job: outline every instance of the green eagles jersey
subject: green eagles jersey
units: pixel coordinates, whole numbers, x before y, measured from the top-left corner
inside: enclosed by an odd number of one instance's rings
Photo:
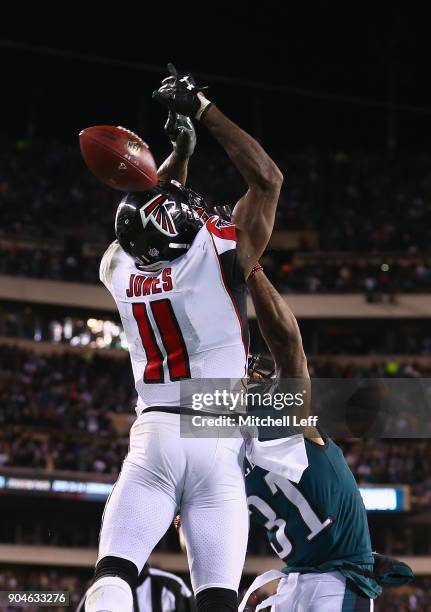
[[[365,507],[354,477],[345,460],[342,451],[330,438],[326,438],[324,446],[305,440],[309,464],[298,484],[249,464],[246,468],[246,488],[251,519],[265,527],[272,548],[287,565],[284,571],[317,572],[339,569],[345,564],[372,569],[373,559],[370,536]],[[361,590],[374,592],[377,585],[371,580],[360,577],[358,583],[368,583],[369,587]]]

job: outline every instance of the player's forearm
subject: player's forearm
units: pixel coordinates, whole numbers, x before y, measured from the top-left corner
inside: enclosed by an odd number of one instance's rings
[[[260,330],[275,361],[278,379],[278,389],[282,392],[292,392],[292,378],[297,378],[296,384],[300,386],[293,388],[300,392],[305,393],[302,406],[296,408],[297,413],[300,418],[309,417],[311,396],[311,387],[306,358],[303,348],[301,334],[295,317],[289,306],[270,282],[263,271],[259,271],[246,282],[254,304]],[[307,426],[297,431],[318,444],[324,444],[316,428]]]
[[[176,180],[184,186],[187,180],[189,158],[182,158],[173,151],[170,156],[162,163],[158,170],[159,183],[168,183],[172,180]]]
[[[243,177],[249,187],[258,187],[263,190],[268,190],[281,187],[283,176],[275,163],[255,139],[226,117],[215,105],[211,105],[203,116],[201,121],[220,143]]]
[[[267,278],[263,271],[259,271],[246,282],[254,305],[260,330],[276,363],[277,370],[281,371],[283,377],[290,377],[305,376],[307,372],[305,355],[303,349],[300,331],[295,316],[285,301]]]

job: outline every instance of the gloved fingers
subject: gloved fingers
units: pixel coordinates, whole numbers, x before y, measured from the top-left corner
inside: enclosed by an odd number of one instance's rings
[[[175,139],[177,135],[177,119],[178,115],[174,112],[170,110],[169,109],[168,118],[165,124],[164,129],[171,140],[175,140]]]

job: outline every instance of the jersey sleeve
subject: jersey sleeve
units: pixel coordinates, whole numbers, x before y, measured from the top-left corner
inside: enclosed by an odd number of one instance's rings
[[[246,281],[243,269],[237,254],[237,229],[235,225],[218,216],[213,216],[207,221],[206,226],[218,260],[223,284],[233,303],[241,328],[242,340],[246,351],[248,351],[249,341],[248,320],[247,316],[246,285]]]
[[[119,263],[124,252],[118,242],[119,241],[113,241],[103,255],[99,269],[99,277],[101,281],[112,294],[113,292],[113,287],[112,283],[114,270]]]
[[[231,291],[244,291],[246,286],[245,281],[244,272],[237,256],[237,229],[235,225],[218,216],[213,216],[207,221],[206,226],[210,236],[221,267],[223,271],[224,280]]]
[[[207,221],[206,226],[213,240],[217,253],[220,254],[236,248],[237,238],[237,230],[235,225],[228,221],[217,215],[214,215]]]

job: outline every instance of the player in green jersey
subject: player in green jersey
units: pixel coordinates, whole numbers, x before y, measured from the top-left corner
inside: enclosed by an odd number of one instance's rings
[[[303,429],[309,465],[298,484],[248,463],[246,471],[246,487],[251,519],[266,528],[271,547],[286,564],[281,573],[274,570],[257,578],[244,598],[240,610],[244,609],[249,596],[255,589],[274,579],[280,579],[277,593],[258,606],[255,611],[272,605],[271,610],[295,612],[356,612],[373,610],[373,601],[381,592],[381,587],[374,574],[374,561],[365,507],[357,485],[340,448],[328,437],[312,426]],[[256,312],[259,327],[275,362],[275,376],[279,380],[297,378],[310,389],[307,362],[298,325],[293,312],[269,281],[261,268],[257,265],[248,279],[248,286]],[[402,574],[408,571],[398,567]],[[304,415],[309,411],[305,405]]]

